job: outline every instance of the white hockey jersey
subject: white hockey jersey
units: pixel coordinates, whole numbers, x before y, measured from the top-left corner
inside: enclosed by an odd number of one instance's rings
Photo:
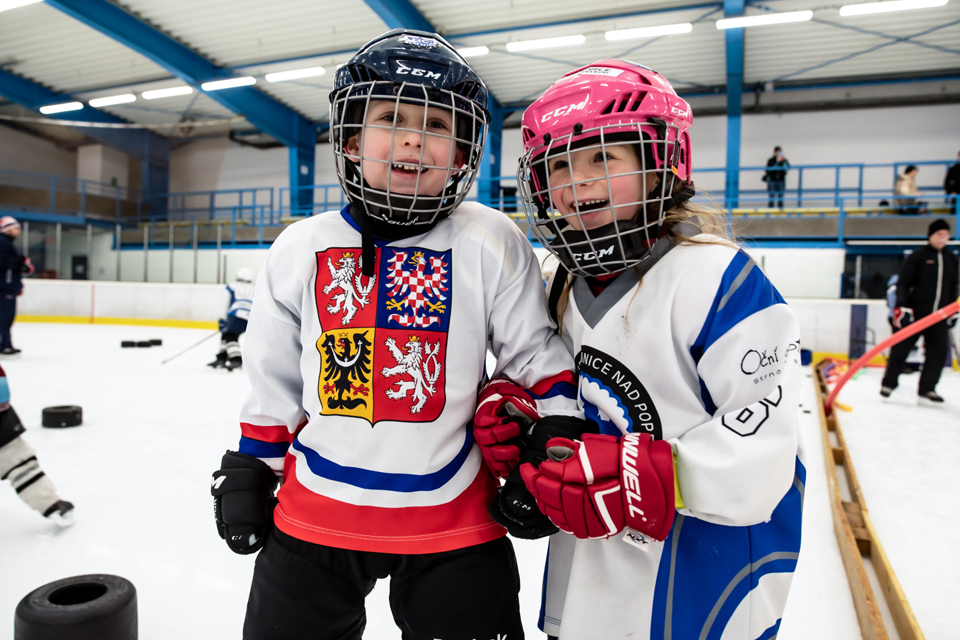
[[[797,319],[761,270],[746,254],[727,244],[674,246],[643,277],[641,287],[633,269],[620,274],[596,298],[584,278],[575,280],[563,320],[563,334],[576,356],[580,405],[585,415],[600,424],[602,433],[640,432],[670,442],[677,457],[677,479],[684,503],[665,542],[630,544],[623,534],[604,540],[580,540],[562,532],[551,537],[540,623],[543,630],[564,640],[672,639],[765,640],[776,636],[800,548],[801,507],[805,476],[799,439],[800,343]]]
[[[236,281],[228,284],[225,289],[226,305],[226,317],[234,316],[241,319],[248,320],[252,308],[255,289],[255,284],[241,281]]]
[[[510,378],[533,393],[545,415],[559,408],[576,411],[571,354],[555,332],[546,310],[546,296],[530,243],[506,216],[476,203],[464,203],[448,218],[423,235],[396,241],[376,241],[376,274],[368,279],[361,271],[361,233],[347,210],[327,212],[289,226],[273,244],[259,278],[245,344],[244,367],[253,387],[241,413],[241,452],[261,458],[284,475],[274,519],[281,530],[302,540],[341,548],[392,553],[430,553],[466,547],[502,537],[507,532],[488,517],[487,508],[497,487],[468,428],[475,413],[477,390],[486,380],[485,364],[488,348],[498,358],[494,375]]]

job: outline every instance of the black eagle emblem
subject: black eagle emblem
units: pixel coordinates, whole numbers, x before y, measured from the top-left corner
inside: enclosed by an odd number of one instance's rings
[[[372,349],[366,333],[356,333],[353,337],[353,343],[344,335],[338,339],[332,334],[326,334],[321,346],[327,353],[327,362],[324,371],[324,381],[328,383],[324,387],[324,393],[337,393],[336,397],[327,397],[327,406],[331,409],[353,409],[359,406],[366,406],[367,402],[360,396],[368,396],[371,390],[364,384],[369,382]],[[339,344],[340,350],[336,350]]]

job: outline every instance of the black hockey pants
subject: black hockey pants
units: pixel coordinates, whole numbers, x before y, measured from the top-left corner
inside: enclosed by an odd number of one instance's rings
[[[401,555],[346,550],[304,542],[274,528],[257,558],[243,632],[243,640],[360,640],[366,624],[365,598],[372,590],[377,579],[391,577],[389,600],[394,620],[401,630],[403,640],[493,640],[500,638],[519,640],[524,638],[519,612],[519,575],[512,545],[506,537],[473,547],[433,554]]]
[[[902,373],[907,358],[922,334],[924,338],[925,348],[925,357],[918,387],[918,393],[922,394],[930,391],[934,391],[942,373],[946,360],[948,349],[948,329],[945,321],[940,321],[917,334],[893,346],[891,352],[883,378],[882,385],[890,388],[896,388],[898,384],[898,377]]]

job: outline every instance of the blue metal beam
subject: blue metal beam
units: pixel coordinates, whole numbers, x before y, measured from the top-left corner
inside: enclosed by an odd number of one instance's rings
[[[409,0],[365,0],[366,4],[377,14],[390,29],[404,28],[432,32],[436,32],[435,28]]]
[[[478,201],[488,206],[498,207],[500,200],[500,184],[503,126],[505,110],[491,93],[488,97],[487,108],[491,115],[491,121],[487,129],[486,140],[478,178]]]
[[[74,126],[96,141],[115,148],[141,161],[142,191],[146,194],[167,192],[169,188],[169,162],[170,146],[167,139],[142,129],[128,129],[85,127],[79,124]],[[71,96],[56,92],[24,78],[0,69],[0,94],[21,105],[37,112],[43,106],[75,101]],[[46,115],[51,118],[67,121],[86,122],[93,124],[128,124],[124,119],[86,105],[81,110]]]
[[[744,28],[725,29],[727,108],[725,205],[728,210],[737,207],[739,196],[739,176],[741,141],[742,98],[744,71]],[[744,14],[744,0],[724,0],[724,17],[736,17]]]
[[[48,4],[149,58],[186,82],[195,85],[207,81],[227,79],[234,77],[229,71],[222,68],[107,0],[47,0]],[[291,149],[291,189],[301,198],[300,205],[312,205],[312,187],[313,183],[316,135],[316,126],[297,112],[255,88],[248,86],[207,93],[209,97],[235,113],[243,115],[247,120]]]

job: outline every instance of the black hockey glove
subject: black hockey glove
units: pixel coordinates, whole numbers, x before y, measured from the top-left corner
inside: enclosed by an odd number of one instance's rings
[[[273,470],[261,460],[252,456],[227,450],[222,459],[221,468],[213,473],[211,484],[211,492],[214,498],[215,517],[219,535],[235,553],[247,555],[258,551],[263,545],[266,537],[273,526],[273,510],[277,502],[273,495],[279,481]]]
[[[505,482],[488,508],[488,512],[495,521],[505,527],[512,536],[523,539],[537,539],[551,535],[559,530],[538,508],[535,499],[526,488],[519,470],[522,464],[529,462],[537,468],[542,461],[547,460],[546,444],[551,438],[560,437],[579,440],[584,433],[599,433],[598,426],[591,421],[569,416],[551,416],[539,419],[534,426],[528,444],[521,454],[519,461],[508,476]]]

